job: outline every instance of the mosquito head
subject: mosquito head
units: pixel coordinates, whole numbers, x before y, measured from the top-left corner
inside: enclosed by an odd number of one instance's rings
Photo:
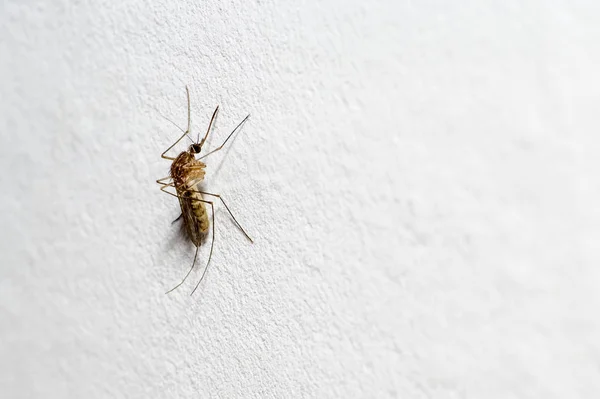
[[[193,143],[195,144],[190,145],[189,150],[189,152],[193,154],[197,154],[201,152],[202,145],[197,143]]]

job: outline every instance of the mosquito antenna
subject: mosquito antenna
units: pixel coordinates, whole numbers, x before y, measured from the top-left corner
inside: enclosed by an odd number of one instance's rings
[[[178,125],[172,120],[167,117],[160,112],[157,108],[153,107],[156,112],[163,118],[168,121],[173,125],[179,130],[186,135],[191,142],[194,143],[192,139],[187,134],[190,130],[190,103],[189,92],[187,87],[186,85],[186,89],[188,104],[188,122],[187,131],[185,131]]]
[[[215,152],[220,150],[238,129],[247,121],[250,116],[250,114],[248,114],[233,130],[221,145],[215,149],[197,159],[200,160]]]
[[[186,134],[187,132],[185,131],[173,121],[165,116],[163,115],[157,110],[157,111],[161,117],[168,121],[172,124],[188,137],[188,138],[193,144],[193,140]],[[189,133],[189,130],[188,131]]]

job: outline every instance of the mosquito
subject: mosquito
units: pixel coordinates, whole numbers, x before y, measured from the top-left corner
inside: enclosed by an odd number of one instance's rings
[[[225,207],[237,226],[249,241],[254,242],[237,220],[223,199],[221,195],[202,191],[199,185],[204,179],[206,165],[201,160],[222,149],[235,132],[247,121],[250,115],[246,116],[233,130],[218,148],[201,155],[203,146],[210,132],[219,110],[219,105],[214,111],[205,135],[201,141],[199,133],[195,142],[189,137],[190,131],[190,96],[188,87],[186,85],[188,126],[185,131],[170,120],[166,118],[182,132],[182,136],[161,154],[162,158],[172,161],[169,176],[157,180],[161,191],[178,198],[181,210],[181,214],[174,222],[182,218],[188,236],[196,248],[192,265],[182,281],[165,293],[168,294],[182,285],[191,273],[195,266],[199,248],[205,240],[212,221],[212,236],[209,255],[205,268],[191,295],[196,291],[203,279],[208,269],[213,251],[215,235],[214,201],[205,200],[204,196],[218,198]],[[181,141],[184,137],[188,137],[192,143],[187,150],[182,152],[177,157],[170,157],[165,154]],[[211,219],[210,223],[207,211],[207,203],[211,209]],[[168,188],[174,188],[176,193],[167,191]]]

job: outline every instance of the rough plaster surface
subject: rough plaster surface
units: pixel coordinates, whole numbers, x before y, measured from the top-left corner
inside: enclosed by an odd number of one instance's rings
[[[596,1],[352,1],[248,2],[103,1],[95,2],[7,0],[0,7],[1,145],[0,396],[4,398],[328,397],[353,398],[600,398],[599,202],[600,7]],[[222,193],[257,242],[249,245],[222,208],[217,211],[217,239],[211,268],[197,296],[188,296],[200,272],[170,297],[163,294],[182,278],[190,264],[194,250],[171,221],[179,214],[176,200],[160,193],[153,180],[166,175],[169,164],[158,156],[180,133],[161,114],[185,125],[185,83],[191,87],[193,133],[202,132],[216,103],[223,107],[210,145],[214,146],[249,112],[251,119],[227,150],[208,158],[207,190]]]

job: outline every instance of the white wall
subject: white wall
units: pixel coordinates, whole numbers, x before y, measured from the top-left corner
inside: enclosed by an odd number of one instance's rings
[[[7,0],[1,5],[0,195],[0,395],[4,398],[348,397],[365,398],[597,398],[600,394],[600,276],[598,243],[600,239],[600,122],[600,4],[595,1],[312,1],[290,2],[111,1],[95,2]],[[207,189],[221,193],[257,242],[248,244],[223,209],[217,211],[217,239],[211,267],[197,295],[189,297],[200,271],[170,297],[163,294],[183,277],[192,260],[193,247],[171,222],[178,214],[177,200],[161,193],[153,180],[167,175],[169,164],[158,156],[180,133],[161,114],[185,125],[185,83],[191,87],[193,132],[202,132],[216,103],[223,107],[210,145],[215,146],[249,112],[253,116],[227,150],[208,158]],[[208,252],[206,245],[200,253],[202,266]]]

